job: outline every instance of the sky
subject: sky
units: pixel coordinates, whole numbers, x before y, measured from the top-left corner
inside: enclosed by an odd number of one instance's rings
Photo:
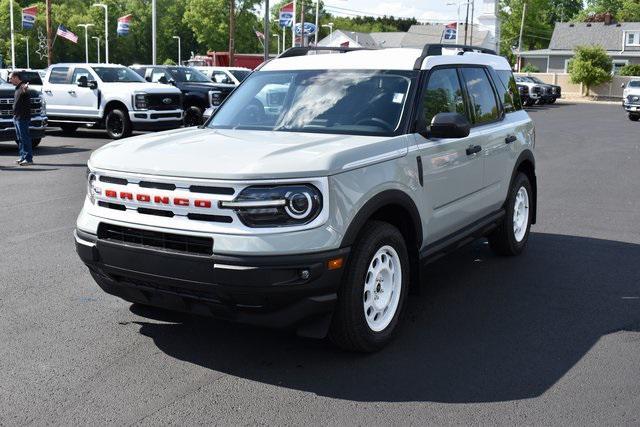
[[[456,3],[456,0],[377,0],[325,0],[325,7],[328,11],[337,15],[351,16],[362,15],[375,16],[392,15],[395,17],[414,17],[419,21],[455,21],[457,14],[457,6],[453,5],[447,6],[446,3]],[[476,0],[476,14],[482,6],[482,0]]]

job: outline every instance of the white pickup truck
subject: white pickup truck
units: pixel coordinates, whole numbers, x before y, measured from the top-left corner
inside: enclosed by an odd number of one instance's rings
[[[121,65],[83,64],[55,64],[47,70],[42,89],[48,112],[51,125],[61,127],[64,132],[72,133],[80,126],[104,128],[112,139],[118,139],[129,136],[133,130],[163,130],[177,128],[182,125],[183,113],[181,91],[175,87],[147,82],[131,69]]]

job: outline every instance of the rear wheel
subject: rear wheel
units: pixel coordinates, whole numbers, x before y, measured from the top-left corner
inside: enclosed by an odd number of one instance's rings
[[[496,230],[489,235],[489,243],[492,250],[499,255],[511,256],[520,254],[526,247],[529,235],[533,210],[532,198],[533,194],[530,182],[527,176],[523,173],[518,173],[510,189],[506,204],[506,213],[502,222]]]
[[[640,115],[634,114],[629,114],[629,116],[628,116],[631,121],[638,121],[640,119]]]
[[[397,228],[385,222],[373,221],[368,223],[362,231],[353,249],[338,295],[337,307],[333,317],[329,336],[332,341],[341,348],[352,351],[371,352],[381,349],[393,338],[400,320],[409,285],[410,270],[408,253],[403,236]]]
[[[557,98],[553,98],[549,100],[549,104],[554,104],[556,102]]]
[[[525,106],[529,107],[534,105],[535,104],[535,100],[534,100],[530,98],[525,101]]]
[[[77,130],[78,126],[79,125],[73,124],[61,124],[60,127],[64,135],[70,135],[72,134]]]
[[[110,138],[115,139],[121,139],[130,136],[132,132],[132,125],[126,112],[119,109],[113,109],[107,113],[105,120],[105,128]]]
[[[184,127],[198,126],[203,123],[203,112],[198,106],[192,106],[187,108],[185,112],[184,123]]]

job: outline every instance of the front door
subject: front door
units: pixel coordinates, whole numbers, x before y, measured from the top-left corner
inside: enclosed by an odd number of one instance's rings
[[[81,77],[86,77],[87,81],[98,81],[88,68],[76,67],[73,72],[71,82],[72,86],[69,91],[71,103],[71,110],[68,112],[75,117],[97,117],[99,108],[98,103],[98,89],[93,89],[89,87],[81,87],[77,85]]]
[[[483,187],[484,160],[481,154],[472,152],[469,148],[478,144],[479,137],[472,134],[465,138],[426,138],[419,134],[415,134],[417,155],[420,157],[423,168],[423,202],[422,207],[428,219],[428,244],[453,233],[468,224],[478,219],[477,195]],[[455,67],[434,68],[430,73],[422,97],[421,113],[428,124],[436,114],[442,112],[456,112],[468,116],[467,106],[458,71]]]

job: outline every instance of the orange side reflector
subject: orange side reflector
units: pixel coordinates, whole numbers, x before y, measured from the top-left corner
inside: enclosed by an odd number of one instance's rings
[[[328,270],[336,270],[342,268],[343,264],[343,258],[337,258],[328,261],[327,266]]]

